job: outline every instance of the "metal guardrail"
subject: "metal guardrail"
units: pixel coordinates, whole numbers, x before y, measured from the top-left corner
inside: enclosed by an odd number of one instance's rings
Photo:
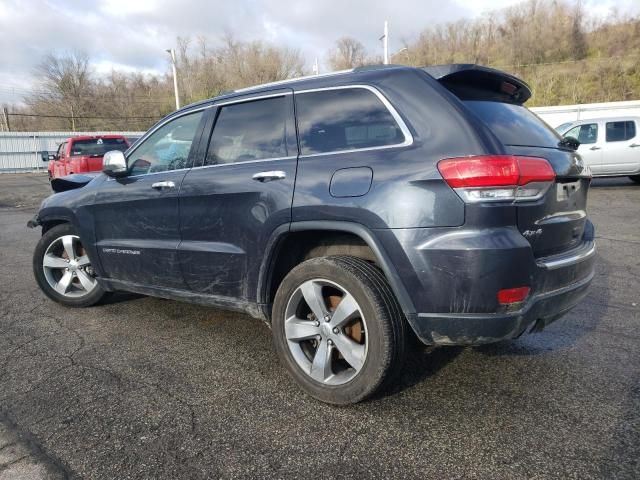
[[[127,137],[140,137],[145,132],[125,131],[101,131],[99,132],[0,132],[0,173],[46,170],[48,163],[42,161],[42,152],[56,152],[60,143],[72,136],[85,135],[97,135],[118,134]]]

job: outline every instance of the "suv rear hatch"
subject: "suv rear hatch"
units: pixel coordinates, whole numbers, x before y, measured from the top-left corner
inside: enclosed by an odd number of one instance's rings
[[[531,245],[535,256],[539,257],[559,253],[578,246],[582,241],[586,224],[586,211],[587,193],[591,178],[589,169],[584,166],[578,154],[568,146],[564,145],[558,133],[522,104],[532,96],[529,87],[519,79],[503,72],[475,65],[447,65],[424,68],[428,73],[459,98],[462,102],[498,139],[504,147],[504,154],[545,158],[551,165],[556,175],[555,183],[539,201],[516,203],[518,228]]]

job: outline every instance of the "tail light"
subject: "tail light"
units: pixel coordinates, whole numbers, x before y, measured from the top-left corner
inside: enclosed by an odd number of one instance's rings
[[[438,162],[438,169],[445,180],[458,194],[466,203],[508,201],[530,201],[540,199],[555,180],[555,172],[547,160],[543,158],[503,155],[493,155],[489,156],[474,156],[446,159]]]

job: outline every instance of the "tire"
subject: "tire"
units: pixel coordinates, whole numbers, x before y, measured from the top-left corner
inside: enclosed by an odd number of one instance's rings
[[[53,227],[43,234],[36,247],[33,258],[33,269],[35,278],[42,291],[51,299],[66,306],[75,307],[86,307],[94,305],[99,302],[105,297],[106,293],[96,280],[90,260],[74,227],[67,223]],[[71,257],[71,261],[66,261]]]
[[[630,178],[630,179],[636,183],[640,183],[640,175],[633,175],[628,177]]]
[[[302,389],[314,398],[330,404],[343,405],[360,402],[389,385],[400,369],[404,360],[408,327],[400,306],[380,269],[360,258],[349,256],[330,256],[311,259],[296,266],[282,281],[275,296],[272,319],[272,334],[279,358]],[[320,320],[315,312],[322,311],[324,303],[324,317]],[[352,312],[347,321],[342,321],[345,312]]]

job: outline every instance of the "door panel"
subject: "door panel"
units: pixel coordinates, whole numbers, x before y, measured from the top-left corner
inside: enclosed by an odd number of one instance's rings
[[[586,165],[589,166],[593,174],[598,174],[602,172],[602,163],[604,144],[604,136],[601,122],[588,122],[574,127],[565,134],[565,136],[570,136],[575,138],[581,143],[577,151],[580,155]]]
[[[620,121],[606,122],[606,143],[603,153],[603,173],[610,174],[618,174],[633,173],[637,172],[640,167],[640,139],[637,133],[637,124],[632,120]]]
[[[179,230],[178,191],[187,170],[181,170],[159,174],[136,176],[115,180],[110,179],[103,183],[97,194],[94,207],[94,212],[97,248],[104,271],[108,278],[154,286],[176,288],[183,288],[184,284],[176,258],[176,249],[180,239]],[[159,182],[173,182],[174,188],[154,188],[153,185]]]
[[[175,117],[159,127],[128,155],[129,176],[119,179],[108,179],[98,190],[93,208],[98,253],[106,276],[111,279],[142,284],[146,286],[181,289],[185,287],[177,256],[177,248],[180,242],[180,225],[178,197],[183,179],[194,160],[196,145],[204,124],[203,110]]]
[[[210,114],[216,118],[211,139],[203,137],[206,154],[203,167],[193,169],[186,175],[180,194],[181,228],[182,240],[178,254],[186,284],[194,292],[256,302],[256,284],[265,247],[273,231],[291,220],[291,206],[296,173],[297,153],[291,90],[275,91],[272,98],[253,101],[249,98],[230,105],[224,105]]]
[[[245,300],[254,300],[254,290],[265,246],[271,234],[279,226],[291,221],[291,202],[296,170],[296,157],[272,161],[223,165],[214,167],[192,169],[186,176],[180,196],[182,242],[179,248],[179,256],[185,281],[191,290],[201,293],[239,298]],[[253,176],[268,169],[284,172],[286,178],[265,182],[254,180]]]

